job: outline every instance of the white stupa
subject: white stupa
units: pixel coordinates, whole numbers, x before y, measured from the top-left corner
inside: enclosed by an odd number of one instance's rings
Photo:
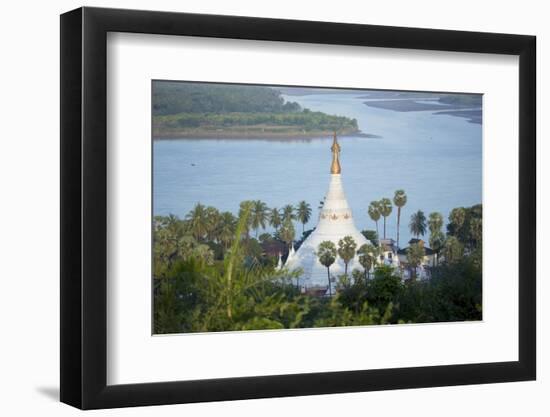
[[[285,264],[286,268],[291,271],[301,268],[304,272],[300,279],[301,286],[307,289],[328,287],[327,268],[320,263],[316,254],[319,244],[324,241],[331,241],[338,247],[339,240],[346,236],[351,236],[357,244],[357,249],[364,244],[371,243],[359,232],[354,223],[351,209],[346,199],[342,183],[341,170],[339,159],[340,147],[335,134],[331,150],[333,155],[332,159],[330,183],[318,221],[316,228],[296,251],[292,248]],[[344,273],[345,266],[343,260],[338,257],[336,261],[330,268],[331,277],[336,277]],[[348,265],[348,274],[355,268],[363,270],[356,256]]]

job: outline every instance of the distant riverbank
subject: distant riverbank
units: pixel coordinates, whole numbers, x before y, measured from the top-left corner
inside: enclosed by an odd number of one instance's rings
[[[158,140],[187,139],[228,139],[243,140],[252,139],[289,141],[294,140],[309,140],[317,138],[322,138],[331,137],[335,132],[331,130],[319,130],[307,131],[299,130],[255,129],[241,130],[237,129],[217,130],[195,129],[189,129],[179,130],[175,129],[173,130],[153,131],[153,139]],[[348,129],[350,130],[338,131],[337,133],[339,137],[358,137],[374,139],[380,139],[382,136],[362,132],[359,130]]]
[[[433,111],[437,115],[446,115],[465,118],[471,123],[482,124],[482,111],[481,107],[477,108],[478,102],[447,102],[442,99],[436,100],[402,99],[391,99],[389,100],[373,100],[365,101],[364,104],[371,107],[399,112]]]

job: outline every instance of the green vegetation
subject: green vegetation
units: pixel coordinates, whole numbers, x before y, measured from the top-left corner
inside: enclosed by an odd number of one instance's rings
[[[345,134],[358,132],[358,125],[355,119],[302,109],[298,103],[285,101],[278,90],[267,87],[254,86],[172,82],[156,81],[153,85],[153,136],[158,137],[244,137],[248,136],[265,137],[291,137],[296,136],[305,137],[330,133],[336,131]]]
[[[370,229],[362,232],[373,243],[360,246],[348,235],[336,245],[329,241],[321,242],[315,254],[327,270],[327,294],[303,292],[297,284],[300,272],[276,268],[280,253],[285,256],[293,245],[297,248],[312,231],[307,229],[297,241],[294,222],[306,224],[311,214],[311,207],[304,201],[280,209],[270,208],[262,201],[243,201],[238,216],[198,203],[182,220],[173,215],[154,217],[153,281],[154,285],[154,333],[202,332],[408,323],[479,320],[482,316],[481,280],[482,276],[482,207],[457,208],[451,211],[445,234],[443,215],[431,212],[427,221],[420,209],[412,216],[424,224],[424,233],[430,232],[430,243],[438,261],[428,266],[425,262],[428,251],[420,240],[411,244],[399,269],[379,261],[385,250],[379,246],[378,234]],[[347,264],[344,275],[332,277],[331,268],[339,257]],[[356,255],[362,268],[349,271],[347,265]],[[419,264],[428,272],[428,277],[416,275]],[[269,233],[265,230],[269,225],[274,229]],[[410,272],[408,280],[404,274],[406,270]],[[379,221],[380,215],[372,220]]]
[[[406,205],[407,201],[407,196],[404,190],[396,190],[394,195],[393,202],[396,207],[397,207],[397,231],[396,244],[398,248],[399,246],[400,225],[401,209]]]

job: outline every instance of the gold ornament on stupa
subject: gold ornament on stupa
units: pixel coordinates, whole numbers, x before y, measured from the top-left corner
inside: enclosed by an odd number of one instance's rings
[[[331,174],[340,174],[341,172],[341,168],[339,160],[339,156],[341,148],[337,141],[336,131],[335,133],[334,131],[333,141],[333,145],[332,143],[331,149],[333,156],[331,167]]]

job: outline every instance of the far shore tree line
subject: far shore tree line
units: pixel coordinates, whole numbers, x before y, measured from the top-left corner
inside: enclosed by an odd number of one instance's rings
[[[327,132],[338,131],[346,133],[359,132],[357,120],[343,116],[331,115],[301,107],[297,102],[285,101],[280,91],[264,86],[154,81],[152,99],[153,107],[153,136],[161,136],[222,133],[227,132],[236,132],[284,134],[292,134],[314,132]]]

